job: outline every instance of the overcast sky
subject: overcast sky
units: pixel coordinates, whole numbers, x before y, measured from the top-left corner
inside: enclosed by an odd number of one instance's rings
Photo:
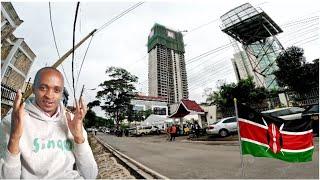
[[[108,66],[123,67],[140,79],[136,90],[147,93],[148,56],[146,47],[148,34],[155,23],[161,24],[175,30],[181,31],[188,30],[184,32],[185,54],[186,61],[206,52],[230,43],[229,37],[220,30],[220,16],[232,9],[247,2],[265,11],[284,31],[278,37],[285,48],[295,44],[305,50],[305,55],[308,62],[319,57],[319,13],[319,9],[316,0],[283,1],[275,0],[260,1],[256,0],[230,0],[208,1],[201,0],[195,1],[179,1],[148,1],[99,32],[93,38],[80,75],[76,93],[80,93],[82,85],[85,84],[86,89],[95,88],[106,79],[105,71]],[[32,79],[39,68],[52,65],[58,58],[50,26],[48,2],[13,2],[13,5],[23,22],[14,33],[18,37],[23,37],[27,43],[37,56],[29,74]],[[199,102],[205,102],[204,89],[209,88],[216,89],[216,84],[220,80],[230,83],[236,81],[235,74],[230,60],[235,52],[234,48],[228,47],[192,63],[187,63],[187,72],[189,87],[189,99]],[[80,2],[80,10],[78,15],[76,33],[76,43],[94,29],[98,28],[111,19],[138,2],[139,1],[125,1],[89,2]],[[51,2],[53,23],[58,47],[61,56],[72,47],[72,33],[76,2]],[[77,76],[85,51],[89,42],[89,40],[75,52],[75,76]],[[71,55],[63,64],[69,82],[72,83],[71,68]],[[84,95],[87,101],[93,101],[97,90],[87,90]],[[65,84],[71,94],[68,83]]]

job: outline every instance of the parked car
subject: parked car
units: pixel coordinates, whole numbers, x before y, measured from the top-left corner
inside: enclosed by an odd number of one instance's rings
[[[296,107],[283,107],[285,108],[270,109],[272,110],[263,111],[260,113],[267,115],[282,118],[280,119],[289,120],[302,119],[302,112],[306,110],[304,108]]]
[[[310,120],[311,118],[312,122],[312,126],[313,132],[315,136],[319,136],[319,104],[315,104],[308,106],[304,112],[302,112],[302,119],[305,120]]]
[[[95,134],[97,133],[98,129],[94,127],[90,127],[92,128],[88,128],[86,129],[87,133],[90,133],[91,132]]]
[[[154,126],[152,126],[150,133],[151,134],[160,134],[161,132],[159,128],[160,127]]]
[[[104,127],[103,129],[102,127],[102,132],[105,133],[110,133],[110,129],[106,127]]]
[[[145,135],[150,134],[152,130],[152,126],[137,126],[136,129],[137,127],[136,134],[137,135]]]
[[[225,137],[233,133],[237,132],[237,121],[236,117],[228,117],[219,120],[212,124],[209,124],[207,129],[206,130],[207,134],[212,135],[220,135],[221,137]]]
[[[137,127],[131,127],[133,128],[128,128],[129,134],[129,136],[133,136],[137,135]]]

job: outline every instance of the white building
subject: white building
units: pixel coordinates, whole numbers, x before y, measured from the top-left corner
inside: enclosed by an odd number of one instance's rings
[[[263,76],[254,72],[252,67],[249,61],[247,54],[243,51],[239,51],[232,56],[235,56],[231,59],[235,74],[238,82],[243,79],[248,79],[246,78],[252,77],[254,82],[257,87],[265,87],[265,85],[264,81],[260,81],[259,79],[263,79]],[[254,59],[254,57],[251,57],[251,59]],[[255,67],[258,68],[260,67]]]
[[[148,96],[138,95],[131,100],[131,104],[133,105],[133,110],[136,111],[145,111],[149,109],[152,110],[153,114],[167,116],[168,114],[168,108],[167,104],[166,99],[162,97],[158,97]]]
[[[10,2],[1,2],[1,83],[2,83],[16,90],[21,89],[26,79],[30,69],[36,57],[33,51],[29,47],[26,43],[23,38],[19,38],[15,37],[12,33],[23,21],[19,17],[14,8]]]

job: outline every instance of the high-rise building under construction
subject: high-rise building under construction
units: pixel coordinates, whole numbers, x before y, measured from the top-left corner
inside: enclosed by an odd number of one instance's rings
[[[168,103],[170,104],[179,102],[182,99],[188,99],[188,87],[186,69],[185,61],[184,56],[185,51],[184,47],[183,36],[181,32],[172,30],[156,23],[152,28],[148,38],[148,51],[149,55],[148,66],[148,90],[149,96],[156,96],[165,97]]]

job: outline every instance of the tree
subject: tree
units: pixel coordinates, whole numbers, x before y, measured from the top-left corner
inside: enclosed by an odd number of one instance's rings
[[[95,126],[97,117],[95,112],[90,108],[89,108],[85,116],[84,122],[84,126],[87,128],[90,127]]]
[[[101,126],[105,126],[111,128],[114,126],[113,120],[111,119],[107,119],[97,116],[95,112],[90,108],[89,108],[85,117],[84,121],[84,125],[86,128],[94,126],[97,127]]]
[[[153,115],[153,111],[150,109],[146,109],[148,110],[143,111],[144,120],[148,118],[152,113]]]
[[[133,105],[131,104],[129,104],[127,108],[127,120],[131,123],[133,120],[134,122],[134,114]]]
[[[135,121],[141,121],[145,120],[144,117],[144,111],[142,110],[140,111],[136,111],[134,114]]]
[[[87,106],[88,106],[89,109],[91,109],[96,106],[100,106],[100,103],[102,103],[98,100],[94,100],[96,101],[89,102]]]
[[[107,115],[114,117],[116,122],[116,127],[119,128],[120,121],[124,118],[128,108],[130,104],[131,99],[135,96],[135,88],[133,83],[137,82],[138,78],[136,76],[132,75],[126,70],[122,68],[112,67],[108,67],[106,73],[110,79],[105,81],[99,85],[103,90],[97,92],[97,98],[101,101],[100,108],[105,111]]]
[[[218,91],[213,91],[207,98],[207,104],[211,105],[214,104],[218,106],[220,108],[226,108],[231,107],[235,104],[234,103],[233,99],[236,98],[240,102],[244,103],[248,103],[252,105],[256,105],[260,104],[266,99],[269,94],[269,93],[265,88],[261,87],[255,87],[255,84],[252,77],[247,78],[249,79],[240,80],[237,84],[233,83],[227,84],[228,83],[223,83],[219,88],[218,86]]]
[[[298,47],[292,46],[287,49],[284,52],[280,53],[276,60],[279,69],[274,72],[274,74],[280,86],[287,87],[292,90],[299,93],[304,93],[308,91],[313,88],[318,87],[319,83],[319,59],[314,60],[313,63],[308,63],[303,55],[304,55],[304,50]]]

